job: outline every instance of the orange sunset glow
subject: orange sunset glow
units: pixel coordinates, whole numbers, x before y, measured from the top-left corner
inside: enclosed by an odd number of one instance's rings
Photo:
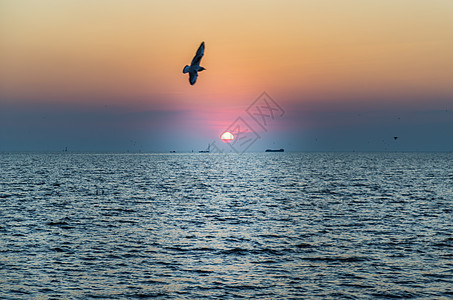
[[[289,142],[296,150],[314,140],[294,141],[320,134],[328,138],[328,128],[345,128],[343,134],[357,135],[359,123],[365,121],[370,131],[378,130],[375,120],[382,118],[394,118],[393,113],[407,116],[398,130],[406,131],[437,119],[445,126],[451,126],[451,115],[421,118],[418,112],[452,110],[453,84],[453,38],[451,34],[453,1],[348,1],[340,3],[336,1],[166,1],[11,1],[7,0],[0,3],[0,103],[6,115],[17,114],[13,121],[4,119],[3,128],[18,129],[18,133],[41,128],[42,138],[57,148],[73,140],[77,143],[95,138],[86,127],[96,127],[98,137],[119,129],[125,136],[108,138],[114,148],[127,140],[128,133],[139,139],[145,149],[151,150],[154,142],[162,137],[162,144],[180,140],[177,133],[181,127],[196,133],[195,143],[177,144],[180,149],[189,149],[216,138],[265,90],[286,110],[285,119],[274,125],[268,137],[287,136],[279,142]],[[192,58],[201,41],[207,42],[202,64],[207,70],[200,74],[196,85],[190,86],[181,70]],[[56,128],[63,126],[54,114],[67,114],[73,136],[66,139]],[[20,148],[27,145],[3,133],[3,148]],[[384,113],[364,120],[345,117],[352,111],[357,115],[365,113]],[[45,121],[40,117],[27,117],[34,112],[45,115]],[[50,129],[55,140],[43,133]],[[407,147],[418,147],[413,135],[414,140]],[[380,133],[370,139],[381,140]],[[442,148],[451,147],[436,141]],[[20,118],[24,124],[14,124]]]

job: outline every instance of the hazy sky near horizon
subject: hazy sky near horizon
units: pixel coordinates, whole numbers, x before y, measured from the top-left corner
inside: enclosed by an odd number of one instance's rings
[[[453,151],[453,0],[391,0],[247,1],[231,0],[227,1],[63,0],[0,0],[0,151],[23,150],[60,150],[66,148],[83,151],[139,151],[198,150],[215,140],[238,116],[244,117],[261,138],[249,149],[259,151],[268,148],[309,151]],[[265,90],[284,110],[284,116],[273,121],[265,132],[248,117],[245,110]],[[205,67],[194,86],[190,86],[182,68],[189,63],[202,40],[206,42],[206,51],[201,65]]]

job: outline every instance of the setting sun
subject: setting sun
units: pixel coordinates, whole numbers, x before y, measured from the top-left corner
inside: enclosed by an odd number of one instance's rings
[[[221,136],[222,141],[225,143],[229,143],[233,141],[234,139],[234,135],[231,133],[227,131],[228,132],[224,132]]]

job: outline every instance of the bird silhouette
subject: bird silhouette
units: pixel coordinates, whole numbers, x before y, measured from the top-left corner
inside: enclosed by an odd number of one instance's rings
[[[186,65],[183,69],[183,73],[189,73],[189,81],[191,85],[194,85],[196,81],[198,76],[198,72],[205,70],[205,68],[200,66],[200,62],[204,54],[205,45],[203,41],[197,51],[192,61],[190,66]]]

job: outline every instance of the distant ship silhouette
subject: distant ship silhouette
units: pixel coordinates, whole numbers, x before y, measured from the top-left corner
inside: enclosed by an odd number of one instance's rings
[[[265,152],[284,152],[284,149],[266,149]]]

